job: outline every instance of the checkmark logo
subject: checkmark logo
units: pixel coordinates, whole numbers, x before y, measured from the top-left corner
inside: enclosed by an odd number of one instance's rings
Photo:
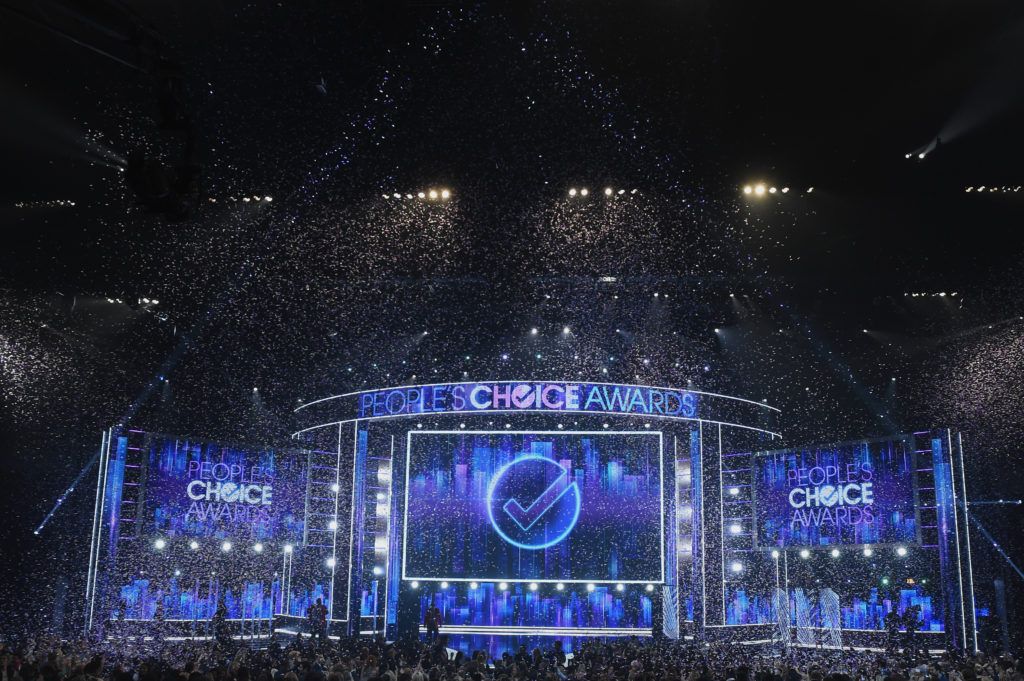
[[[531,453],[522,455],[498,469],[489,484],[486,502],[488,518],[497,534],[506,542],[520,549],[537,550],[546,548],[562,541],[571,533],[579,518],[582,503],[580,489],[569,471],[558,462],[546,456]]]
[[[516,498],[510,499],[504,504],[503,509],[523,531],[528,531],[548,510],[558,502],[561,497],[572,489],[576,488],[576,482],[568,483],[568,474],[563,468],[561,475],[538,497],[525,510]]]
[[[828,507],[835,505],[839,500],[839,493],[838,489],[830,485],[820,488],[819,496],[821,503]]]

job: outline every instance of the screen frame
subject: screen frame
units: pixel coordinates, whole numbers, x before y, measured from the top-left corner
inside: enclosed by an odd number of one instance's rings
[[[869,438],[850,440],[824,445],[815,445],[811,448],[794,447],[751,452],[750,478],[752,525],[752,547],[754,551],[767,552],[773,550],[789,550],[830,551],[835,548],[845,547],[853,548],[905,546],[910,545],[921,546],[921,531],[920,508],[918,500],[918,457],[913,436],[903,436]],[[764,457],[791,453],[798,450],[809,451],[813,449],[837,448],[858,445],[869,445],[875,443],[895,443],[902,442],[907,446],[911,459],[912,474],[911,479],[911,502],[914,509],[915,526],[914,539],[907,541],[895,541],[871,543],[841,543],[825,545],[809,544],[787,544],[781,547],[775,544],[765,544],[762,540],[758,512],[759,488],[756,484],[758,461]],[[720,493],[724,495],[724,486]]]
[[[600,584],[664,584],[666,580],[666,514],[664,440],[664,431],[648,429],[630,431],[612,430],[509,430],[471,430],[467,429],[441,430],[414,429],[408,431],[405,456],[405,481],[402,517],[402,557],[401,582],[465,582],[488,583],[504,582],[514,584],[523,583]],[[654,436],[658,437],[659,483],[659,565],[660,575],[659,579],[637,580],[610,579],[606,577],[553,579],[546,578],[492,577],[420,577],[407,575],[407,548],[410,464],[412,448],[412,437],[414,435],[524,435],[575,437],[608,435],[631,436],[635,435]]]

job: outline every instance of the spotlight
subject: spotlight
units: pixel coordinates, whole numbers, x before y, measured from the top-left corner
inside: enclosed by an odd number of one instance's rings
[[[926,153],[924,152],[922,152],[917,155],[918,159],[923,159],[926,157]]]
[[[777,550],[772,549],[774,550],[771,551],[771,556],[772,558],[777,560],[780,556],[780,552]]]
[[[223,552],[227,552],[231,551],[232,547],[232,543],[229,541],[225,540],[221,545],[221,549]]]
[[[613,189],[609,187],[604,189],[604,194],[607,196],[612,196],[613,194]]]
[[[757,184],[754,188],[754,193],[758,196],[763,196],[766,191],[765,185],[761,184]]]
[[[592,583],[588,583],[586,586],[586,590],[589,592],[593,592],[595,589],[595,585]]]
[[[174,572],[174,576],[177,577],[178,577],[182,574],[181,573],[180,569],[176,569]]]
[[[743,564],[738,561],[734,561],[731,565],[731,570],[735,573],[739,573],[743,571]]]
[[[899,546],[896,550],[897,555],[901,557],[905,557],[906,556],[908,552],[906,548],[907,547]]]
[[[563,591],[564,589],[564,584],[559,582],[560,583],[557,583],[555,587],[557,591]]]
[[[414,589],[418,589],[420,585],[418,581],[414,580],[410,583],[411,588]]]
[[[418,192],[417,196],[419,199],[423,199],[427,196],[426,195],[425,193],[421,191],[422,192]]]
[[[538,334],[538,330],[536,327],[532,327],[530,332],[532,336],[533,335],[537,335]]]
[[[590,191],[586,188],[584,188],[580,190],[580,195],[584,197],[588,196]]]
[[[284,553],[292,553],[293,551],[293,545],[291,544],[285,544],[283,548]]]
[[[436,200],[438,197],[438,192],[435,190],[430,190],[429,194],[429,198],[432,200]]]
[[[863,552],[864,557],[869,557],[873,556],[873,549],[870,547],[864,547]]]
[[[910,159],[912,156],[912,154],[910,153],[906,153],[905,155],[905,159]]]
[[[538,584],[535,582],[533,582],[529,584],[529,590],[536,592],[538,588]]]
[[[619,195],[624,195],[625,193],[625,189],[619,189],[617,193]]]
[[[732,496],[737,496],[739,493],[739,489],[736,487],[730,487],[728,491],[729,495]]]
[[[574,188],[570,188],[568,193],[570,197],[575,197],[577,194],[577,190]]]
[[[568,326],[564,326],[562,331],[564,335],[565,334],[569,334],[571,332],[569,327]]]
[[[620,592],[624,591],[625,587],[625,585],[621,583],[617,583],[615,587],[616,591]]]
[[[258,542],[253,547],[254,552],[258,553],[262,553],[264,549],[264,545],[263,544]]]
[[[271,196],[267,195],[268,196],[264,196],[264,201],[269,203],[273,201],[273,199]]]
[[[808,194],[813,193],[814,187],[812,186],[810,187],[808,187],[807,192]]]
[[[332,492],[336,494],[340,491],[340,485],[337,483],[332,483],[330,487]]]
[[[730,533],[734,535],[740,534],[742,530],[742,526],[738,523],[733,523],[730,527]]]
[[[384,572],[383,568],[379,566],[375,566],[372,568],[372,572],[375,576],[379,576],[383,574]]]
[[[192,540],[189,544],[189,548],[192,550],[196,550],[199,548],[199,544],[196,540]]]
[[[330,530],[335,531],[338,529],[338,524],[336,520],[331,520],[328,524]]]
[[[773,186],[771,187],[770,187],[768,191],[770,194],[774,194],[777,192],[777,188]]]
[[[336,565],[336,559],[333,557],[326,559],[326,566],[333,569]]]
[[[413,196],[412,194],[406,194],[406,198],[410,200],[414,197]]]
[[[382,492],[377,492],[375,496],[376,500],[379,501],[384,501],[385,499],[385,494]]]
[[[474,581],[470,583],[469,588],[474,590],[478,588],[478,583]]]
[[[743,193],[747,195],[750,195],[753,191],[753,187],[750,185],[745,185],[743,188]]]
[[[654,588],[654,585],[652,584],[648,584],[645,586],[645,590],[648,592],[653,592]]]
[[[807,549],[802,549],[799,553],[800,558],[804,559],[808,559],[810,556],[810,551]]]
[[[154,541],[153,545],[156,550],[163,550],[166,546],[166,542],[163,538],[159,538]]]
[[[449,199],[450,197],[450,191],[446,189],[445,189],[441,191],[441,198],[445,200]]]
[[[883,586],[887,586],[889,583],[889,578],[887,577],[883,577],[881,581],[881,582]]]
[[[509,585],[505,582],[500,582],[498,586],[499,590],[502,591],[507,591]]]
[[[781,190],[782,194],[783,192],[784,194],[789,192],[789,188],[787,187],[783,187]]]

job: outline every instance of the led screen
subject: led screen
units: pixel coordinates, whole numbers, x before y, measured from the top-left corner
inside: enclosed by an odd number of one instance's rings
[[[913,453],[903,441],[862,441],[831,446],[789,450],[755,455],[753,476],[757,542],[761,546],[826,546],[844,544],[878,544],[917,541],[917,529],[913,483]]]
[[[147,464],[146,506],[149,516],[149,530],[169,536],[250,536],[261,539],[302,536],[307,484],[306,455],[298,452],[243,449],[211,443],[155,437],[150,444]]]
[[[405,579],[588,581],[657,582],[663,580],[663,466],[661,433],[654,432],[547,433],[497,432],[412,432],[408,439],[403,575]]]

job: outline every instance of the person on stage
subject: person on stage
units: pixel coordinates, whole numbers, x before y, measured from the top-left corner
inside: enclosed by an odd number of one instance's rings
[[[424,620],[424,624],[426,628],[428,641],[432,643],[436,640],[440,632],[439,631],[442,620],[442,615],[440,610],[435,604],[427,608]]]
[[[327,640],[327,617],[328,611],[321,598],[317,598],[316,603],[311,605],[307,611],[307,615],[312,639],[317,639],[321,643]]]

